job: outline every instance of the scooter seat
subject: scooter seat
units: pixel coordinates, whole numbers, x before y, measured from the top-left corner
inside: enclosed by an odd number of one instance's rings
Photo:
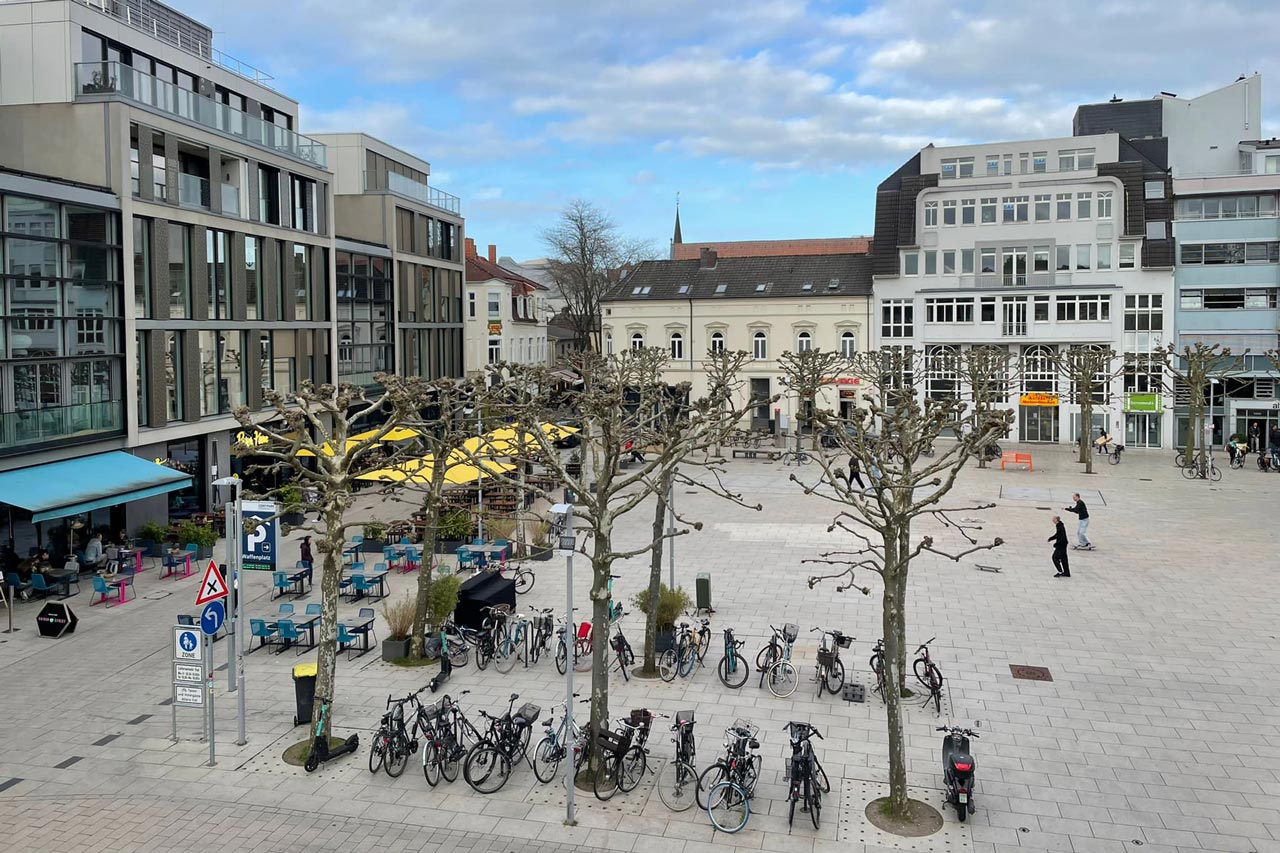
[[[968,773],[972,773],[975,767],[975,762],[971,754],[964,752],[952,752],[948,756],[952,769],[958,772]]]

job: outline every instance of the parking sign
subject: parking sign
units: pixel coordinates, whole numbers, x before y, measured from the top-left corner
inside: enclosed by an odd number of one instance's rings
[[[243,501],[242,506],[243,520],[258,519],[252,532],[242,532],[242,567],[247,570],[274,570],[277,564],[276,557],[277,529],[278,521],[275,517],[279,511],[276,503],[269,501]]]

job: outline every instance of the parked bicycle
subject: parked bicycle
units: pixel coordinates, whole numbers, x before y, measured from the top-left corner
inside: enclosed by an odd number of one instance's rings
[[[793,644],[798,636],[798,624],[786,623],[782,630],[770,626],[774,633],[769,643],[762,650],[757,659],[761,675],[761,686],[766,686],[773,695],[779,698],[784,698],[793,694],[798,684],[798,673],[791,661]]]
[[[716,829],[728,833],[736,833],[745,827],[750,815],[750,802],[760,777],[762,760],[759,752],[758,728],[743,720],[739,720],[725,731],[725,751],[723,756],[700,774],[697,793],[700,807],[704,808]]]
[[[876,685],[873,692],[879,693],[883,701],[887,703],[886,686],[886,672],[884,654],[884,644],[883,639],[878,639],[874,647],[869,662],[870,667],[876,679]]]
[[[781,460],[785,466],[795,465],[800,466],[806,465],[813,461],[813,457],[811,453],[802,449],[792,449],[784,451],[781,455]]]
[[[555,657],[556,668],[560,674],[565,674],[571,654],[575,671],[589,670],[591,666],[591,626],[589,622],[582,622],[572,640],[568,639],[572,622],[566,617],[556,629],[557,635]]]
[[[529,592],[533,587],[537,577],[532,570],[519,563],[511,564],[503,563],[498,566],[499,574],[514,581],[516,594],[524,594]]]
[[[421,730],[423,735],[422,764],[425,778],[432,787],[438,784],[441,777],[451,783],[457,780],[459,766],[465,757],[468,741],[473,745],[481,739],[480,734],[466,718],[462,710],[448,694],[432,705],[420,709],[419,718],[422,722]],[[470,690],[461,692],[460,696],[469,694]]]
[[[596,745],[601,751],[601,762],[593,783],[594,795],[603,802],[611,799],[618,791],[629,792],[637,786],[647,767],[647,739],[651,729],[653,714],[646,709],[635,709],[628,718],[618,718],[618,729],[601,733],[596,739]]]
[[[1116,465],[1120,463],[1122,454],[1125,450],[1125,446],[1121,444],[1116,444],[1110,448],[1108,455],[1110,464]]]
[[[517,661],[523,661],[527,668],[529,661],[529,644],[531,632],[531,620],[523,614],[514,614],[508,619],[506,635],[497,646],[494,660],[495,668],[504,675],[513,669]]]
[[[822,639],[817,655],[816,676],[818,696],[821,696],[824,688],[834,695],[839,693],[845,683],[845,669],[839,654],[840,648],[849,648],[854,638],[844,634],[838,630],[825,630],[815,626],[810,632],[822,632]]]
[[[528,648],[529,663],[536,664],[542,655],[550,649],[551,642],[555,629],[555,623],[552,608],[546,608],[538,611],[532,620],[532,625]]]
[[[1181,469],[1185,479],[1199,479],[1217,482],[1221,480],[1221,470],[1216,467],[1213,456],[1209,455],[1204,459],[1192,459]]]
[[[380,767],[392,778],[398,777],[403,773],[409,757],[418,751],[418,742],[410,733],[405,724],[405,705],[418,706],[417,696],[428,688],[424,687],[402,699],[387,698],[386,710],[372,741],[369,762],[369,771],[375,774]]]
[[[661,678],[668,682],[673,681],[676,676],[687,677],[691,674],[695,663],[702,663],[710,643],[709,619],[686,613],[687,619],[699,619],[699,626],[696,631],[688,620],[683,620],[678,624],[675,639],[672,648],[665,650],[659,660],[659,670]]]
[[[541,724],[547,731],[534,748],[530,762],[536,776],[541,783],[548,783],[555,777],[561,763],[572,753],[575,772],[580,768],[586,754],[586,732],[570,719],[565,702],[552,707],[549,718]],[[558,707],[564,712],[557,726],[555,722],[555,712]]]
[[[924,703],[926,706],[931,700],[935,705],[936,713],[940,714],[941,693],[943,681],[943,677],[938,666],[932,661],[928,645],[936,640],[935,636],[919,646],[916,651],[919,656],[913,662],[913,669],[916,679],[930,692]]]
[[[718,672],[720,679],[725,686],[734,689],[740,688],[749,677],[750,669],[748,662],[740,653],[741,648],[745,645],[745,641],[735,639],[732,628],[724,628],[724,644],[725,650],[718,666]]]
[[[657,786],[660,797],[665,805],[673,811],[686,811],[697,801],[698,774],[695,768],[696,747],[694,735],[695,714],[693,710],[677,711],[671,729],[674,733],[675,757],[658,773]]]
[[[479,712],[488,722],[488,730],[482,739],[467,752],[463,768],[464,777],[470,786],[479,793],[488,794],[498,791],[505,785],[511,774],[513,765],[525,757],[533,726],[540,714],[540,707],[531,703],[524,703],[520,709],[513,711],[515,701],[520,694],[511,693],[508,711],[498,718],[483,711]]]
[[[612,633],[610,640],[610,646],[615,656],[616,667],[622,674],[625,681],[629,681],[631,668],[635,662],[634,653],[629,641],[625,638],[620,622],[614,624],[611,629]]]
[[[830,790],[829,781],[813,750],[811,740],[814,736],[823,740],[821,733],[809,723],[791,721],[784,728],[788,731],[791,749],[791,756],[784,771],[784,781],[788,781],[788,825],[792,826],[797,804],[801,805],[801,812],[809,814],[815,829],[820,828],[822,796]]]

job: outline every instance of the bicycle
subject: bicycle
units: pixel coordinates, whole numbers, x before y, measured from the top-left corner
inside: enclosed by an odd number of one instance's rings
[[[424,711],[427,728],[422,755],[423,773],[428,782],[433,788],[438,782],[440,777],[451,783],[457,780],[459,764],[465,757],[467,750],[466,742],[470,739],[472,746],[483,738],[470,722],[456,701],[447,695]],[[466,696],[470,691],[465,689],[458,696]]]
[[[615,600],[613,596],[613,581],[622,576],[614,574],[610,574],[608,584],[608,620],[611,625],[620,620],[625,614],[622,603]]]
[[[917,680],[929,691],[929,695],[925,700],[924,705],[928,704],[931,699],[934,703],[936,711],[940,716],[941,691],[943,680],[940,670],[931,658],[928,645],[936,640],[935,636],[919,646],[916,651],[920,656],[913,661],[913,671]]]
[[[699,778],[697,794],[700,807],[704,808],[716,829],[728,833],[736,833],[745,827],[750,815],[750,802],[760,775],[762,760],[759,752],[758,728],[745,721],[739,720],[725,731],[725,756],[703,771]]]
[[[492,657],[491,651],[486,657],[482,666],[480,662],[481,656],[480,647],[484,642],[485,635],[480,630],[458,625],[450,619],[444,623],[443,630],[446,641],[448,657],[454,668],[465,667],[470,660],[470,651],[473,646],[477,648],[477,664],[482,670],[487,665],[488,659]]]
[[[1233,469],[1243,469],[1247,452],[1237,450],[1235,454],[1230,457],[1229,466]]]
[[[822,639],[817,655],[816,676],[818,696],[821,696],[824,688],[834,695],[839,693],[845,682],[845,669],[839,654],[840,648],[849,648],[854,638],[836,630],[824,630],[816,626],[811,632],[822,631]],[[828,644],[828,636],[832,640]]]
[[[676,734],[672,739],[676,746],[675,756],[659,773],[656,785],[661,799],[668,808],[674,811],[684,811],[692,807],[697,798],[697,772],[695,768],[696,746],[693,729],[695,720],[694,710],[676,712],[671,730]]]
[[[1115,465],[1119,464],[1121,460],[1121,456],[1125,449],[1125,446],[1121,444],[1116,444],[1108,455],[1110,464]]]
[[[477,647],[477,667],[483,671],[496,654],[505,637],[507,621],[511,613],[510,607],[505,604],[486,606],[481,609],[487,613],[482,620]]]
[[[624,681],[629,681],[630,675],[630,667],[634,666],[635,660],[633,649],[623,633],[620,623],[612,626],[613,633],[610,639],[610,646],[614,653],[617,667],[624,677]]]
[[[586,732],[570,719],[565,702],[552,707],[549,717],[542,725],[547,731],[534,748],[530,763],[537,779],[544,784],[554,779],[560,765],[572,749],[575,773],[580,768],[586,754]],[[555,708],[564,709],[564,714],[558,726],[555,723]]]
[[[1195,460],[1190,460],[1188,464],[1182,468],[1182,473],[1185,479],[1202,479],[1214,482],[1220,481],[1222,476],[1221,471],[1216,465],[1212,456],[1208,456],[1205,461]]]
[[[883,639],[878,639],[873,649],[869,662],[871,669],[876,678],[876,685],[873,692],[880,693],[883,702],[887,703],[886,686],[886,671],[884,657],[884,646]]]
[[[695,632],[689,621],[682,621],[677,627],[677,633],[673,647],[663,652],[659,660],[659,671],[661,679],[670,683],[678,674],[681,678],[690,676],[695,663],[702,663],[710,643],[709,619],[701,617],[699,629]],[[686,617],[698,618],[686,613]]]
[[[596,738],[597,747],[602,750],[600,767],[593,780],[593,791],[598,800],[609,801],[618,791],[629,792],[637,786],[647,767],[647,751],[645,747],[654,715],[646,709],[635,709],[628,718],[618,718],[619,730],[603,732]]]
[[[530,638],[528,648],[529,662],[536,664],[543,653],[549,649],[551,640],[554,633],[554,621],[552,608],[543,608],[532,619],[532,634]]]
[[[813,736],[824,739],[820,732],[810,724],[792,721],[783,728],[788,731],[792,753],[784,773],[784,781],[789,781],[788,798],[789,805],[788,824],[793,825],[796,804],[801,802],[801,812],[809,814],[815,829],[819,829],[823,794],[829,792],[830,785],[812,747],[811,740]]]
[[[514,580],[516,594],[527,594],[533,587],[537,577],[532,570],[527,568],[522,564],[514,564],[500,563],[498,569],[499,575]]]
[[[372,742],[369,761],[370,773],[376,773],[381,766],[391,778],[397,778],[403,773],[409,757],[418,751],[418,741],[412,737],[406,728],[404,706],[407,704],[418,705],[417,696],[427,688],[424,687],[404,698],[397,700],[388,695],[386,709]]]
[[[812,455],[808,452],[804,450],[786,450],[781,455],[781,460],[785,466],[789,466],[793,464],[797,466],[802,466],[810,463],[813,459]]]
[[[793,694],[798,684],[798,673],[791,661],[792,647],[798,635],[798,624],[786,623],[781,631],[771,626],[774,636],[762,652],[764,661],[758,656],[757,662],[761,667],[761,686],[766,685],[771,693],[778,698],[785,698]]]
[[[505,674],[513,669],[517,660],[524,661],[526,668],[529,664],[529,645],[531,620],[523,614],[513,614],[514,626],[509,625],[503,642],[498,645],[494,660],[495,668],[500,672]]]
[[[463,768],[465,779],[472,788],[481,794],[491,794],[501,789],[510,777],[513,764],[526,756],[532,728],[541,712],[539,706],[528,702],[513,712],[514,702],[520,695],[512,692],[508,711],[500,717],[495,717],[483,711],[479,712],[490,724],[484,737],[467,752]]]
[[[718,674],[720,679],[725,686],[734,689],[740,688],[748,678],[751,671],[747,660],[740,655],[739,651],[745,644],[745,640],[736,640],[732,628],[724,628],[725,651],[718,665]]]
[[[590,623],[584,621],[579,627],[577,635],[572,643],[573,665],[575,671],[585,671],[591,668],[591,632]],[[570,622],[568,616],[556,629],[557,636],[555,656],[556,668],[560,674],[564,674],[568,665],[570,643],[567,639]]]

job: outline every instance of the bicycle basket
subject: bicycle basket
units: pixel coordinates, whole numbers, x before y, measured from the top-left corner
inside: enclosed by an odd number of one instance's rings
[[[841,648],[847,649],[850,648],[853,638],[836,631],[835,636],[835,643]]]
[[[600,733],[597,738],[597,744],[604,752],[614,755],[618,755],[624,752],[631,746],[631,733],[628,729],[624,734],[610,731]]]
[[[442,700],[427,706],[423,710],[424,717],[430,724],[435,724],[444,713],[444,702]]]
[[[834,653],[828,649],[820,648],[817,653],[817,662],[819,666],[830,668],[834,666]]]
[[[792,643],[797,639],[799,631],[798,625],[794,623],[785,623],[783,630],[783,638],[788,643]]]
[[[633,709],[631,712],[629,722],[638,729],[647,734],[652,724],[653,716],[651,712],[646,709]]]
[[[676,712],[676,724],[680,726],[693,725],[695,721],[695,712],[692,710],[686,710]]]
[[[538,719],[541,710],[539,705],[531,703],[524,703],[516,712],[513,719],[517,724],[530,726]]]

